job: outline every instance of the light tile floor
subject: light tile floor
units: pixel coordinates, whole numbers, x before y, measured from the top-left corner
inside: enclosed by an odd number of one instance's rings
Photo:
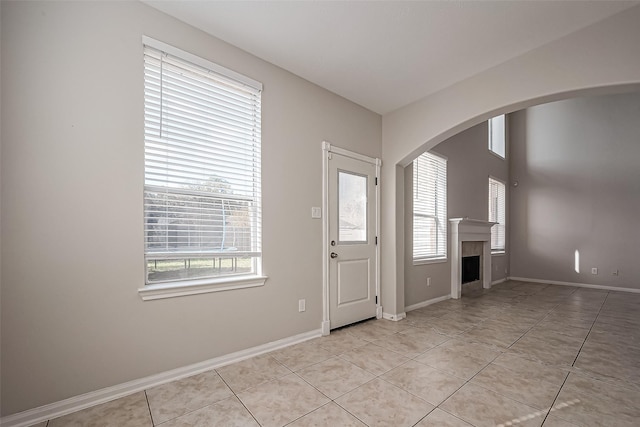
[[[640,294],[634,294],[510,281],[487,290],[466,288],[462,300],[449,300],[413,311],[402,321],[372,320],[331,332],[330,336],[313,340],[161,386],[43,423],[38,427],[75,426],[226,426],[419,426],[536,426],[555,427],[588,426],[640,426]]]

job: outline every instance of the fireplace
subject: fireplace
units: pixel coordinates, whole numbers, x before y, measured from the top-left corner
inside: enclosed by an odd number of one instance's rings
[[[464,258],[476,258],[471,263],[477,262],[477,269],[474,265],[467,268],[473,268],[477,278],[469,281],[481,280],[483,288],[488,289],[491,287],[491,252],[490,248],[491,234],[491,228],[495,223],[482,220],[478,220],[465,218],[453,218],[449,220],[451,224],[451,297],[458,300],[461,296],[462,284],[473,275],[465,276],[463,264],[466,264]]]
[[[480,255],[476,255],[472,256],[462,256],[462,273],[461,284],[470,283],[480,279]]]

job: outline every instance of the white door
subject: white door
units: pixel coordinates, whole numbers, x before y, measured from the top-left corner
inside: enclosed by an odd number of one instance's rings
[[[330,153],[328,172],[329,176],[328,189],[329,230],[329,308],[330,328],[332,329],[376,316],[377,299],[376,294],[376,243],[376,165],[368,162],[337,154]]]

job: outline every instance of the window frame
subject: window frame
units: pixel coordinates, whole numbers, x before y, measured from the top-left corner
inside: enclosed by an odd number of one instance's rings
[[[251,216],[250,223],[251,248],[248,253],[252,264],[251,273],[221,274],[195,278],[169,279],[149,282],[148,263],[153,259],[185,259],[195,259],[195,255],[212,258],[212,262],[224,255],[216,256],[213,252],[217,253],[222,250],[193,251],[185,247],[171,253],[167,252],[164,258],[160,250],[151,250],[148,244],[147,220],[144,221],[144,286],[138,290],[143,300],[150,300],[260,286],[264,285],[267,277],[262,274],[262,250],[261,190],[262,180],[259,170],[240,184],[254,189],[255,194],[251,202],[246,202]],[[186,65],[200,67],[203,72],[202,80],[193,80],[200,82],[206,81],[209,75],[215,75],[229,82],[233,82],[233,86],[245,88],[250,91],[255,91],[257,99],[258,116],[254,119],[257,124],[254,128],[257,136],[253,143],[254,147],[252,157],[260,164],[260,94],[262,90],[262,84],[250,78],[202,58],[149,37],[143,36],[142,41],[145,58],[148,53],[147,47],[160,52],[160,56],[169,55],[175,60],[181,61]],[[249,197],[232,195],[215,197],[203,190],[186,187],[181,192],[180,188],[172,187],[169,178],[165,187],[148,183],[149,178],[147,166],[147,120],[151,120],[147,110],[147,96],[145,93],[145,134],[144,199],[149,191],[154,192],[158,188],[163,188],[167,197],[199,197],[220,200],[224,211],[224,201],[229,197],[240,200]],[[151,82],[145,70],[144,83],[145,92],[151,89]],[[148,201],[144,200],[146,218]],[[201,178],[210,179],[203,171]],[[197,212],[186,209],[187,215]],[[232,86],[226,85],[226,91]],[[230,257],[235,252],[228,252]],[[159,75],[164,76],[162,69]],[[239,148],[234,145],[233,150]],[[204,193],[199,196],[197,192]],[[180,145],[182,140],[178,139]]]
[[[413,265],[419,265],[446,262],[448,259],[448,221],[447,217],[448,207],[447,197],[448,187],[448,177],[447,158],[438,154],[430,152],[425,152],[416,158],[413,163],[412,190],[412,230],[413,238],[412,259]],[[430,162],[436,162],[439,169],[435,173],[433,195],[434,199],[432,203],[433,207],[433,213],[426,212],[422,213],[417,213],[416,207],[419,194],[426,190],[418,188],[421,178],[423,181],[428,178],[421,175],[420,167],[423,162]],[[421,254],[416,244],[416,236],[419,231],[416,227],[416,217],[431,218],[435,220],[436,237],[435,252],[428,254]],[[432,197],[427,194],[426,197]],[[425,229],[421,232],[427,232]],[[423,167],[427,167],[426,163]],[[425,171],[425,175],[429,173]]]
[[[506,253],[507,230],[506,227],[506,182],[492,176],[488,176],[488,221],[498,223],[491,227],[491,239],[490,243],[492,255],[500,255]],[[501,247],[494,247],[494,240],[498,240],[500,236],[494,237],[495,233],[498,233],[501,227],[503,231],[503,239]],[[495,197],[492,197],[492,184],[497,185],[498,191]],[[500,206],[500,190],[502,190],[502,206]],[[492,204],[496,212],[495,218],[492,212]]]
[[[506,114],[502,114],[491,118],[487,121],[488,125],[488,148],[491,153],[496,156],[503,160],[506,160],[507,154],[507,145],[506,141],[507,137],[507,118]],[[493,129],[498,121],[502,121],[502,137],[499,141],[495,141],[494,137],[494,133]],[[499,150],[495,149],[497,145],[499,145],[503,154],[500,154]]]

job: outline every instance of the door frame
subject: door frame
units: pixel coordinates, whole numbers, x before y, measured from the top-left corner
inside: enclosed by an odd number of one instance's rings
[[[376,264],[375,273],[375,283],[377,299],[376,312],[376,318],[382,318],[382,304],[380,290],[380,184],[381,159],[371,157],[350,151],[336,146],[327,141],[322,141],[323,168],[322,175],[322,221],[323,235],[322,246],[323,252],[322,256],[323,268],[322,280],[323,292],[323,318],[321,326],[322,335],[325,336],[330,334],[329,273],[330,266],[329,257],[329,191],[329,161],[332,154],[336,154],[375,165],[376,169],[375,175],[377,184],[375,187],[375,232],[377,239],[375,250],[375,260]]]

